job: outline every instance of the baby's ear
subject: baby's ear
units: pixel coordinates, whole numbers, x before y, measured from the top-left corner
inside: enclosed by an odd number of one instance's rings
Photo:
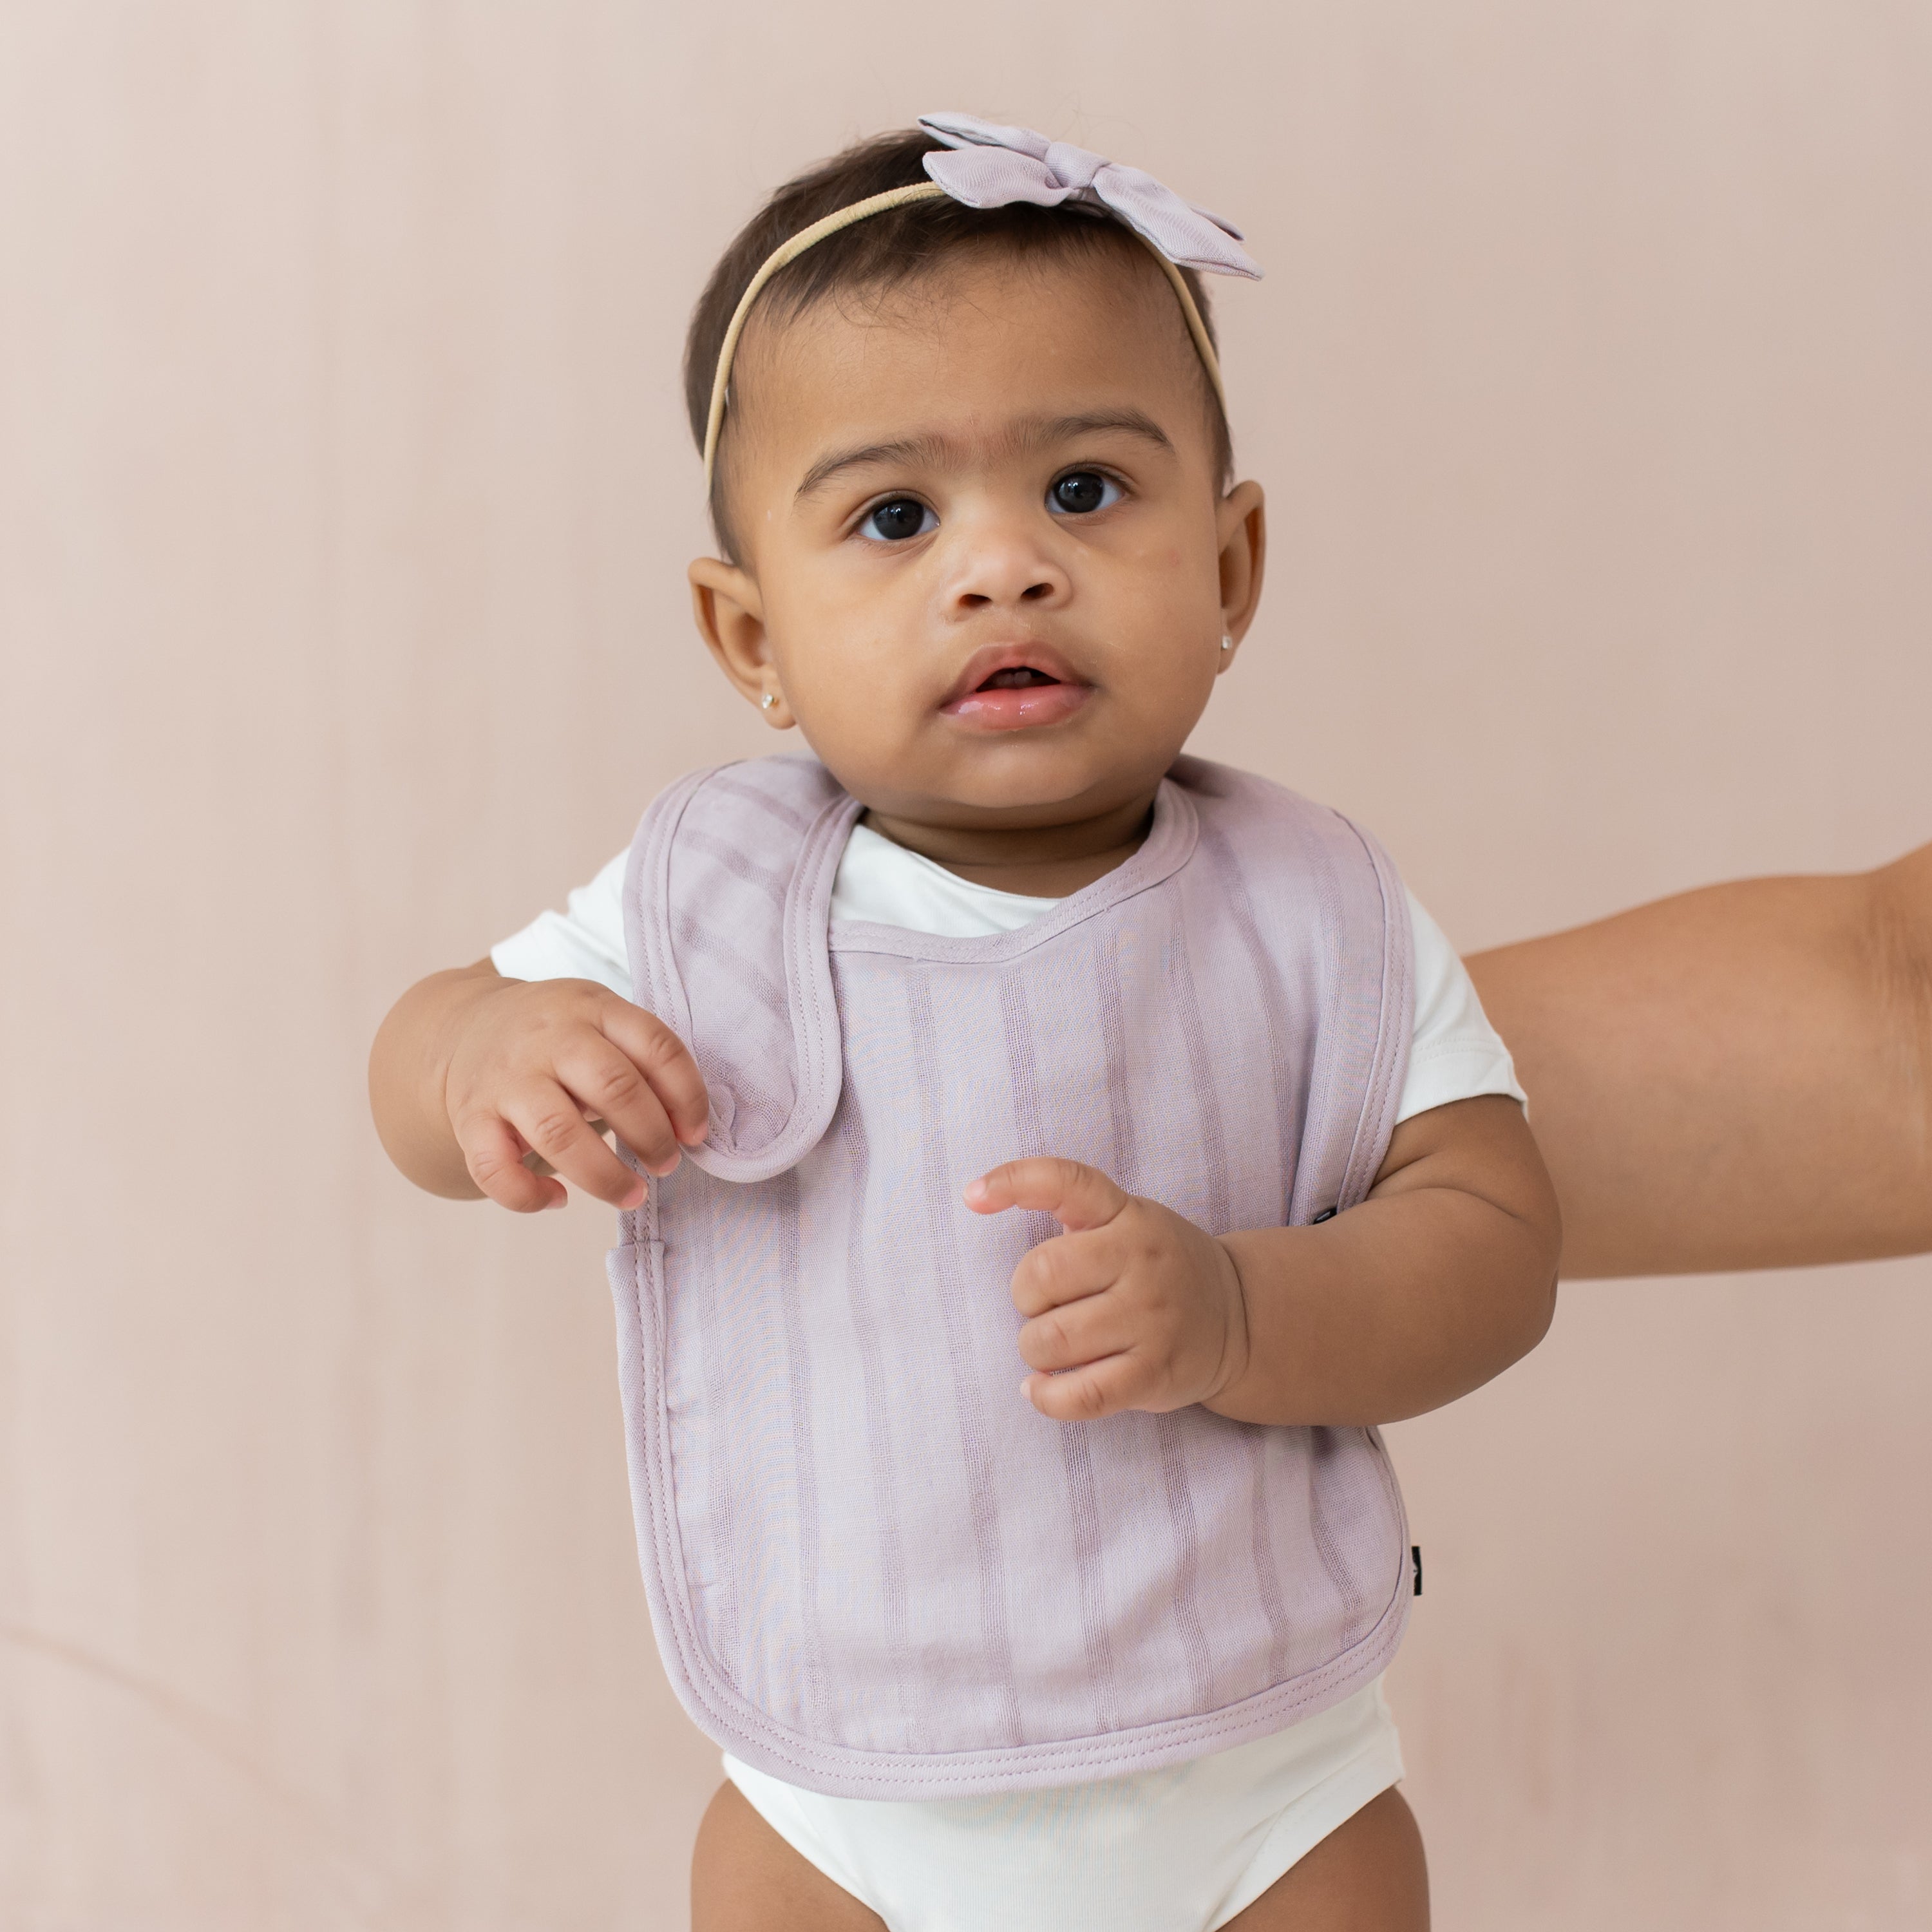
[[[770,722],[776,723],[782,699],[768,702],[777,689],[756,579],[740,566],[715,557],[694,560],[688,571],[695,622],[701,637],[728,679],[748,700],[760,706]],[[792,722],[787,708],[783,722]]]
[[[1252,621],[1260,598],[1264,571],[1266,538],[1264,493],[1258,482],[1240,482],[1221,500],[1216,514],[1222,630],[1238,644]]]

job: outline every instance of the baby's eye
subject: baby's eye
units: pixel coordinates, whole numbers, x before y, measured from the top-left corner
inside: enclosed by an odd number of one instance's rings
[[[1048,492],[1048,508],[1058,514],[1085,514],[1108,507],[1120,500],[1123,493],[1118,483],[1100,472],[1076,470],[1056,479]]]
[[[938,518],[928,506],[917,500],[908,497],[886,500],[867,512],[862,522],[861,532],[868,536],[895,542],[926,533],[938,526]]]

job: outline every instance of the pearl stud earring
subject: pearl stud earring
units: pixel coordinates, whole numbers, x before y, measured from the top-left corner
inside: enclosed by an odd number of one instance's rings
[[[1225,634],[1221,640],[1220,648],[1223,652],[1230,652],[1233,648],[1233,640],[1231,635]]]
[[[761,699],[761,709],[769,712],[778,703],[777,694],[772,692],[766,691]]]

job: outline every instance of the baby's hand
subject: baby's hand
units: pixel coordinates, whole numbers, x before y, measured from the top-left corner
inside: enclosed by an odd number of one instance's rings
[[[1006,1163],[969,1184],[964,1198],[974,1211],[992,1214],[1016,1208],[1051,1214],[1066,1232],[1032,1248],[1014,1270],[1012,1299],[1028,1319],[1018,1335],[1019,1354],[1033,1370],[1022,1388],[1040,1412],[1056,1420],[1090,1420],[1125,1408],[1161,1412],[1211,1400],[1243,1372],[1249,1346],[1246,1312],[1240,1279],[1228,1249],[1196,1225],[1153,1201],[1129,1196],[1100,1170],[1066,1159],[1032,1158]]]
[[[470,1175],[486,1196],[520,1213],[566,1204],[565,1187],[525,1165],[532,1153],[583,1190],[620,1208],[634,1208],[644,1199],[644,1183],[613,1153],[590,1123],[597,1120],[613,1129],[653,1174],[668,1174],[678,1164],[680,1145],[701,1142],[708,1130],[708,1100],[704,1082],[686,1045],[656,1017],[591,981],[559,980],[527,982],[506,980],[462,1011],[448,1060],[442,1096],[449,1124]]]

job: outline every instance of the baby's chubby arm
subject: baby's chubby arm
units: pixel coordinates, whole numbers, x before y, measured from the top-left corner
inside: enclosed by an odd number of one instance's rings
[[[488,962],[433,975],[411,988],[389,1012],[374,1042],[368,1072],[372,1112],[385,1148],[403,1174],[428,1191],[450,1198],[486,1197],[520,1213],[566,1204],[566,1187],[524,1164],[532,1153],[584,1191],[620,1208],[639,1204],[644,1184],[611,1152],[590,1122],[607,1123],[656,1174],[676,1168],[680,1146],[702,1142],[708,1127],[708,1102],[702,1077],[684,1043],[656,1017],[590,980],[507,980]]]
[[[1420,1114],[1398,1126],[1376,1184],[1363,1203],[1322,1225],[1238,1232],[1218,1239],[1160,1204],[1127,1196],[1100,1171],[1069,1160],[1032,1158],[1006,1164],[968,1186],[967,1204],[982,1214],[1018,1208],[1052,1214],[1066,1232],[1031,1249],[1015,1271],[1012,1293],[1027,1322],[1018,1334],[1028,1395],[1041,1413],[1058,1420],[1090,1420],[1125,1408],[1164,1412],[1196,1403],[1235,1420],[1273,1424],[1362,1425],[1394,1421],[1441,1406],[1490,1379],[1537,1344],[1552,1316],[1561,1228],[1554,1194],[1519,1104],[1491,1095],[1459,1101]]]

